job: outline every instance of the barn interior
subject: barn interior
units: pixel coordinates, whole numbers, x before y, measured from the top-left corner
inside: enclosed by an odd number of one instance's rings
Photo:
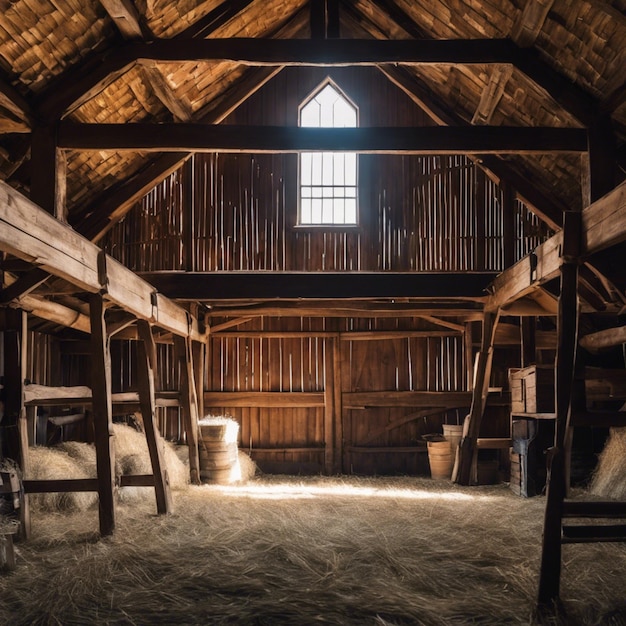
[[[0,614],[7,623],[493,624],[520,623],[625,624],[626,525],[626,1],[618,0],[0,0],[0,364],[2,411],[0,425]]]

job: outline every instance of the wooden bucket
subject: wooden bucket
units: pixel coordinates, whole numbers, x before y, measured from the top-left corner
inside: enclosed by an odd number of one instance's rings
[[[222,423],[199,423],[200,432],[199,453],[200,475],[201,480],[208,483],[227,484],[240,480],[240,474],[238,456],[238,447],[237,442],[239,425],[233,419]]]
[[[463,425],[453,425],[443,424],[443,435],[446,440],[450,442],[450,446],[454,455],[456,453],[456,449],[459,445],[462,437],[463,429]]]
[[[427,444],[429,461],[431,473],[431,477],[435,479],[450,479],[451,477],[454,461],[454,457],[449,441],[439,441],[433,442],[429,441]]]

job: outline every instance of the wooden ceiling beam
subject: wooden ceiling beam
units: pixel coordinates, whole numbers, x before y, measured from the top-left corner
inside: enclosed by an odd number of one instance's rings
[[[523,9],[518,16],[511,30],[511,37],[515,43],[521,47],[530,47],[534,44],[541,30],[551,8],[555,0],[528,0]]]
[[[471,121],[471,124],[480,125],[486,125],[490,123],[494,113],[504,93],[507,84],[513,73],[513,66],[508,65],[502,66],[495,66],[492,71],[490,76],[488,85],[481,95],[481,98]]]
[[[584,129],[551,127],[446,127],[442,126],[410,128],[404,127],[318,128],[192,124],[158,124],[158,133],[154,124],[85,124],[62,122],[58,134],[59,148],[75,150],[163,151],[284,153],[304,151],[353,151],[366,153],[445,154],[455,153],[474,154],[528,154],[548,152],[585,152],[587,148],[587,134]]]
[[[479,298],[485,295],[484,290],[496,273],[464,273],[460,274],[440,273],[354,272],[211,272],[206,273],[192,272],[169,272],[148,272],[139,274],[159,291],[174,299],[197,301],[214,301],[240,299],[347,299],[408,298]]]
[[[98,241],[111,226],[122,218],[134,204],[156,185],[177,169],[190,157],[191,153],[175,153],[162,155],[148,165],[118,188],[107,190],[104,196],[91,201],[89,205],[79,211],[73,212],[70,216],[73,225],[76,230],[92,241]],[[281,68],[265,68],[249,71],[237,85],[226,92],[217,102],[213,102],[211,108],[201,112],[198,119],[207,123],[218,123],[230,114],[233,110],[281,71]]]
[[[175,120],[181,122],[190,122],[193,118],[193,111],[191,105],[185,100],[175,95],[165,77],[157,66],[152,66],[144,65],[139,68],[139,72],[145,82],[152,90],[155,96],[172,115]]]
[[[123,38],[127,40],[139,39],[143,39],[145,35],[151,35],[142,24],[140,16],[133,0],[99,0],[101,5],[115,24]]]
[[[32,126],[33,122],[33,113],[30,105],[24,97],[4,78],[0,75],[0,107],[3,108],[13,116],[26,127]]]
[[[363,39],[333,39],[319,40],[316,45],[307,39],[227,38],[176,40],[160,40],[148,43],[135,42],[112,54],[108,62],[113,65],[143,59],[162,62],[229,61],[249,65],[312,66],[324,67],[374,65],[385,63],[416,64],[440,64],[515,63],[519,57],[519,48],[508,39],[389,40]]]

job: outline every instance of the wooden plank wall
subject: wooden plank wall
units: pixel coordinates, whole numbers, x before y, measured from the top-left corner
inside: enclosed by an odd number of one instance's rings
[[[548,231],[518,199],[512,203],[514,236],[504,237],[503,191],[465,156],[359,155],[359,227],[341,230],[295,228],[297,215],[297,155],[201,154],[194,157],[150,193],[102,242],[105,250],[133,270],[155,271],[162,270],[225,271],[240,270],[299,271],[389,270],[400,271],[476,271],[505,269],[504,246],[514,246],[508,257],[516,261],[549,235]],[[223,123],[250,124],[297,125],[299,105],[329,76],[358,107],[360,126],[425,126],[433,124],[408,97],[373,68],[287,68],[241,106]]]

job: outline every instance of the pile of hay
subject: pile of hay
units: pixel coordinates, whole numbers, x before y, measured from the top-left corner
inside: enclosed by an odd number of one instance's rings
[[[65,442],[53,447],[34,447],[30,449],[30,467],[26,479],[75,479],[96,477],[96,455],[94,445],[76,442]],[[145,435],[126,425],[115,424],[113,438],[116,474],[152,474],[152,469]],[[39,511],[85,511],[97,503],[97,494],[93,492],[69,492],[67,493],[32,494],[28,497],[32,507]],[[172,444],[163,441],[163,457],[172,489],[183,489],[188,483],[188,470],[177,454]],[[141,487],[125,487],[118,490],[118,499],[123,500],[145,497],[153,498],[153,490]]]
[[[313,478],[263,477],[243,486],[193,486],[175,493],[176,515],[156,516],[146,501],[118,506],[116,533],[106,540],[94,541],[97,519],[93,512],[33,517],[33,541],[19,545],[16,571],[0,580],[0,622],[15,625],[85,623],[150,625],[154,624],[215,625],[219,624],[383,626],[417,624],[425,626],[528,624],[536,595],[545,498],[518,498],[505,486],[474,487],[442,486],[427,478]],[[626,547],[620,544],[564,545],[562,596],[571,625],[625,624]]]
[[[618,428],[610,428],[609,437],[602,452],[599,456],[597,466],[593,474],[589,490],[593,495],[620,500],[626,500],[626,428],[622,427]]]

